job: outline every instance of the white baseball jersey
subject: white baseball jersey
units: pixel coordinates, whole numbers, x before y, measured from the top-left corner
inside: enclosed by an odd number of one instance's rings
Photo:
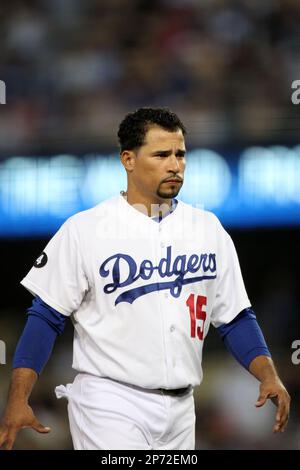
[[[21,284],[59,312],[72,318],[75,329],[74,336],[73,368],[79,371],[110,378],[142,387],[171,389],[200,384],[202,377],[201,366],[203,343],[211,322],[216,327],[229,322],[242,310],[250,306],[244,285],[235,248],[231,239],[214,214],[191,206],[179,201],[175,209],[159,223],[129,204],[123,196],[119,195],[101,203],[89,210],[78,213],[68,219],[50,241]]]

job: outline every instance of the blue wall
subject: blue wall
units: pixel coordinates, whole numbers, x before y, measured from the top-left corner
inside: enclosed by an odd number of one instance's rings
[[[188,152],[185,182],[179,196],[183,201],[212,211],[217,214],[224,226],[237,228],[248,227],[291,226],[300,225],[300,145],[292,148],[282,146],[252,147],[236,150],[227,150],[221,153],[206,149],[195,149]],[[57,155],[46,157],[13,156],[0,161],[0,236],[18,236],[47,235],[53,233],[67,217],[77,212],[93,206],[105,199],[119,193],[121,189],[126,189],[126,175],[118,155],[85,155],[80,157],[72,155]]]

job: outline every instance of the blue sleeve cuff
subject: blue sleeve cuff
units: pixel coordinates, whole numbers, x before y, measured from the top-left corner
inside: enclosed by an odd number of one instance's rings
[[[57,335],[56,331],[50,327],[48,323],[38,316],[29,316],[22,334],[19,340],[13,359],[13,368],[22,367],[30,368],[34,370],[39,374],[40,374],[50,355]]]
[[[18,367],[31,368],[40,374],[48,360],[52,351],[57,335],[62,333],[64,328],[67,317],[61,314],[43,302],[40,298],[36,297],[33,301],[32,305],[27,311],[27,322],[18,343],[13,360],[13,368],[20,368]]]
[[[268,348],[261,330],[257,322],[255,313],[252,309],[248,308],[242,311],[236,318],[229,323],[221,326],[217,329],[226,347],[230,352],[242,366],[248,369],[253,359],[259,355],[263,355],[271,357],[271,354]]]
[[[67,317],[54,309],[44,302],[41,298],[37,296],[34,299],[31,307],[27,309],[27,316],[35,316],[39,317],[48,323],[50,327],[54,329],[59,336],[64,330],[65,324],[68,317]]]

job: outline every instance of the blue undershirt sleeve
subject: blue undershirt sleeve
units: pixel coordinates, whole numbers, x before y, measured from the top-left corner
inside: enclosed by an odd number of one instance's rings
[[[241,365],[247,369],[249,369],[250,364],[254,358],[261,355],[272,357],[265,341],[262,331],[257,322],[255,313],[250,307],[242,311],[230,323],[222,325],[217,329],[226,347],[229,351]]]
[[[13,360],[13,368],[17,368],[21,367],[34,369],[39,375],[47,362],[51,353],[57,336],[63,332],[67,317],[58,312],[44,302],[37,296],[33,301],[31,306],[27,311],[27,321],[22,334],[17,345]]]

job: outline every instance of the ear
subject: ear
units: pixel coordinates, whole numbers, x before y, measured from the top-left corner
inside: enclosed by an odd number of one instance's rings
[[[129,150],[125,150],[120,154],[120,158],[123,165],[126,170],[127,171],[131,172],[134,169],[136,161],[136,155],[134,151]]]

